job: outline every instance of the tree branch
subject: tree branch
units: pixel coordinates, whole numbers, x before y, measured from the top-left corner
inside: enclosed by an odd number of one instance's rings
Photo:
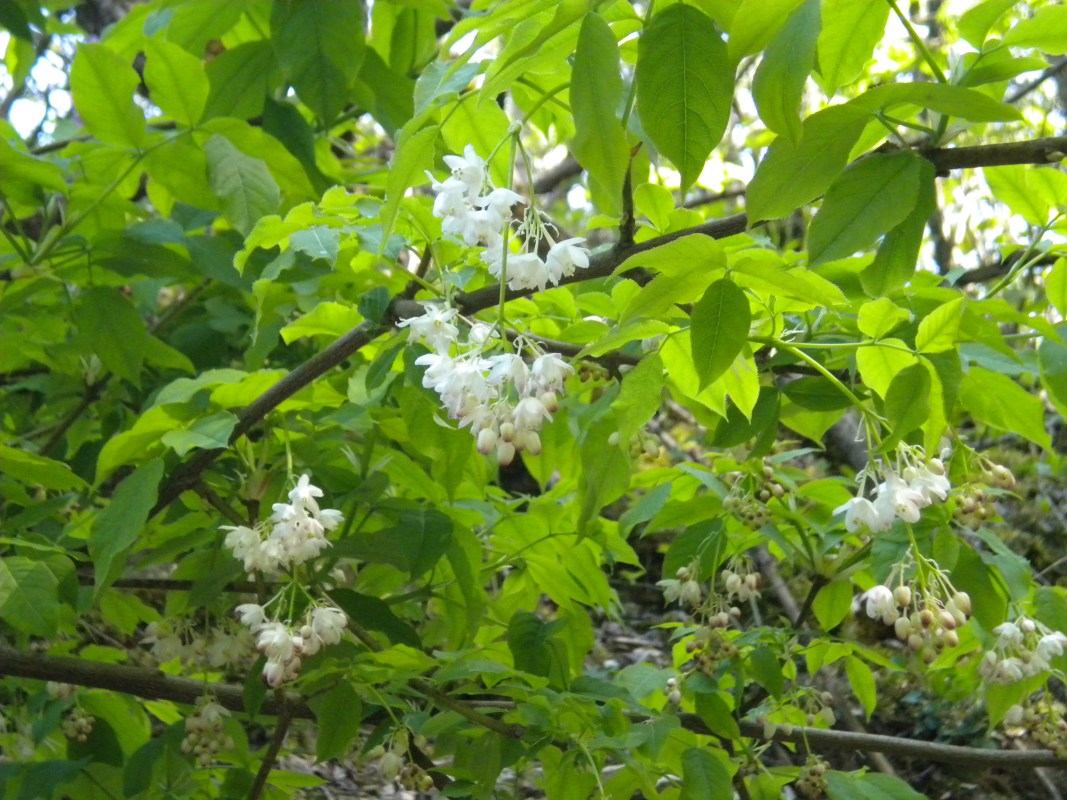
[[[28,653],[0,644],[0,674],[46,681],[55,681],[111,690],[147,699],[164,699],[193,705],[204,693],[212,693],[222,707],[238,712],[245,711],[243,687],[231,684],[211,683],[167,675],[158,670],[92,661],[71,657]],[[1067,761],[1048,750],[1011,751],[977,748],[889,736],[795,726],[790,729],[780,725],[770,739],[779,742],[807,742],[812,748],[885,753],[931,762],[1017,769],[1044,767],[1067,769]],[[270,716],[279,716],[288,711],[294,719],[315,719],[314,715],[304,699],[294,693],[284,695],[284,702],[268,694],[258,713]],[[683,713],[678,715],[683,727],[699,734],[712,734],[697,715]],[[765,740],[761,723],[743,720],[739,723],[742,734],[749,739]],[[524,735],[522,726],[514,725],[509,727],[511,735]],[[646,717],[636,717],[634,721],[645,721]]]

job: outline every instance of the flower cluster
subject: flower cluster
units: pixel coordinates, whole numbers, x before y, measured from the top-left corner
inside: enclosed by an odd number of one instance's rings
[[[867,616],[893,628],[898,639],[907,645],[909,649],[932,659],[941,647],[956,647],[959,643],[958,628],[966,623],[971,613],[971,600],[966,592],[956,591],[942,574],[936,573],[934,585],[944,584],[945,594],[940,596],[934,589],[916,591],[902,582],[892,589],[885,585],[875,586],[859,597],[859,605],[863,606]],[[932,562],[924,562],[927,568],[936,569]]]
[[[74,706],[62,722],[61,728],[64,734],[69,740],[85,743],[95,727],[95,718],[88,714],[78,706]]]
[[[215,628],[206,638],[181,625],[176,626],[166,621],[153,621],[146,626],[142,634],[141,642],[150,646],[152,657],[160,664],[179,659],[185,662],[205,662],[214,669],[239,664],[253,651],[252,641],[247,631],[242,630],[230,631]]]
[[[1051,659],[1063,655],[1067,643],[1067,636],[1058,631],[1054,632],[1040,622],[1021,615],[1016,621],[1003,623],[992,630],[998,639],[994,648],[984,654],[979,669],[981,675],[993,683],[1010,684],[1042,673],[1051,669]]]
[[[548,284],[557,285],[562,278],[572,276],[577,269],[588,267],[589,251],[580,245],[585,239],[573,238],[555,242],[535,209],[528,208],[519,232],[523,247],[519,253],[510,253],[503,232],[511,218],[513,207],[524,200],[519,194],[507,188],[493,188],[487,176],[486,164],[471,145],[466,145],[463,156],[445,155],[445,162],[451,170],[451,176],[441,183],[429,175],[436,196],[433,211],[434,216],[442,218],[442,232],[470,246],[485,246],[481,258],[493,276],[507,283],[514,290],[535,289],[544,290]],[[538,255],[542,239],[548,241],[549,249],[545,259]]]
[[[946,500],[951,487],[944,465],[940,459],[935,458],[924,461],[915,459],[914,453],[918,448],[901,449],[906,466],[900,470],[882,469],[882,480],[876,486],[876,497],[873,502],[861,495],[854,497],[834,510],[835,515],[844,511],[847,531],[854,532],[864,527],[873,532],[887,531],[898,518],[910,523],[919,522],[921,509],[937,502]],[[864,482],[874,469],[870,464],[860,477]]]
[[[186,733],[180,747],[182,753],[194,755],[196,762],[202,767],[210,766],[219,750],[231,750],[234,746],[232,738],[224,734],[223,727],[225,718],[229,716],[229,712],[210,697],[204,695],[197,703],[194,713],[186,719],[185,727]]]
[[[656,585],[663,591],[665,602],[669,603],[677,601],[682,605],[694,608],[700,605],[703,599],[703,591],[700,583],[693,578],[693,570],[689,567],[681,567],[676,572],[675,579],[665,579],[658,581]]]
[[[520,338],[514,343],[520,352],[501,352],[487,356],[499,343],[491,326],[480,322],[473,325],[465,342],[460,342],[458,328],[451,323],[456,311],[425,302],[425,314],[401,321],[400,326],[410,328],[413,337],[424,342],[435,351],[418,357],[414,363],[427,367],[422,385],[437,392],[450,418],[458,420],[460,427],[470,427],[482,455],[495,452],[501,465],[510,463],[517,452],[525,450],[536,456],[541,450],[539,431],[555,410],[567,376],[574,369],[557,354],[540,352],[533,343],[526,343]],[[520,353],[525,348],[533,359],[529,365]]]
[[[759,589],[762,581],[761,575],[757,572],[740,573],[727,569],[722,571],[722,576],[727,593],[727,597],[731,599],[735,598],[740,602],[748,602],[752,600],[759,599],[760,595]]]
[[[320,509],[316,499],[323,496],[322,490],[311,484],[307,475],[301,475],[297,485],[289,494],[289,503],[273,504],[273,513],[266,525],[248,526],[223,526],[222,530],[229,531],[224,542],[244,564],[245,572],[275,573],[296,566],[316,557],[330,544],[324,533],[338,527],[344,521],[341,512],[333,509]]]
[[[246,625],[256,636],[256,647],[267,659],[263,672],[263,680],[273,689],[299,676],[302,658],[313,655],[325,646],[339,643],[348,620],[343,611],[332,606],[322,606],[311,609],[300,626],[296,627],[276,619],[268,619],[265,607],[256,604],[244,604],[237,607],[236,612],[242,624]]]

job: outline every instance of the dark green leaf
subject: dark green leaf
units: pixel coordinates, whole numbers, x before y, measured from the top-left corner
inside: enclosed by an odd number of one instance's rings
[[[836,179],[829,189],[824,201],[809,230],[809,256],[811,265],[846,257],[873,244],[877,238],[902,222],[914,208],[917,200],[923,160],[908,153],[877,154],[859,161]]]
[[[917,792],[901,779],[894,776],[877,773],[844,773],[832,771],[826,774],[827,786],[827,796],[832,800],[926,800],[925,796]]]
[[[113,567],[115,560],[131,546],[142,533],[150,512],[156,501],[158,486],[163,474],[163,462],[158,458],[146,463],[121,482],[115,490],[109,503],[98,516],[89,535],[88,543],[94,566],[97,595],[116,577]]]
[[[347,0],[274,0],[270,23],[276,55],[286,79],[295,89],[301,100],[312,109],[323,122],[331,123],[346,105],[350,88],[358,73],[363,60],[365,47],[361,4]]]
[[[4,445],[0,444],[0,472],[14,479],[29,485],[38,485],[51,490],[83,489],[87,487],[85,481],[73,472],[68,464]]]
[[[200,418],[187,428],[176,429],[164,433],[161,440],[164,445],[174,450],[182,458],[193,448],[210,449],[224,448],[228,446],[230,436],[237,422],[237,416],[227,411],[220,411],[208,416]]]
[[[275,85],[281,80],[281,73],[270,41],[261,40],[242,43],[225,51],[207,64],[206,71],[210,85],[210,92],[207,100],[204,117],[208,119],[221,116],[249,119],[263,113],[265,101]]]
[[[727,370],[741,351],[748,338],[751,315],[747,294],[729,279],[721,279],[712,284],[694,307],[691,317],[690,333],[693,358],[701,388],[708,386]]]
[[[914,273],[928,222],[936,207],[935,171],[932,164],[924,161],[920,166],[919,186],[914,207],[905,219],[886,234],[872,263],[859,274],[864,293],[871,297],[881,297],[895,292],[906,284]]]
[[[356,620],[366,629],[383,633],[395,644],[403,644],[421,650],[422,644],[416,630],[408,623],[395,615],[388,604],[378,598],[348,589],[337,589],[330,592],[330,596],[349,617]]]
[[[358,302],[357,308],[360,314],[366,319],[377,324],[384,322],[386,314],[390,308],[391,297],[388,289],[383,286],[378,286],[362,294]]]
[[[434,61],[423,70],[416,82],[414,93],[415,113],[420,114],[429,107],[451,97],[466,88],[477,74],[481,71],[481,64],[475,63],[448,62]]]
[[[697,714],[713,734],[729,739],[740,739],[739,727],[731,709],[718,692],[698,692],[695,696],[695,709]]]
[[[890,384],[885,397],[885,413],[892,430],[891,436],[883,442],[883,452],[888,452],[902,439],[926,422],[929,412],[929,403],[931,379],[925,364],[920,363],[909,366],[895,376]]]
[[[15,629],[35,636],[50,637],[55,636],[59,619],[59,601],[56,577],[45,563],[20,556],[0,558],[0,618]]]
[[[148,343],[148,334],[143,321],[131,303],[116,290],[107,288],[94,288],[83,293],[75,314],[75,321],[79,330],[87,339],[92,350],[106,367],[117,376],[134,384],[139,384],[140,373]]]
[[[770,693],[772,697],[779,698],[784,690],[785,679],[779,659],[775,652],[771,647],[764,645],[754,649],[749,656],[749,669],[753,678]]]
[[[637,109],[644,129],[655,146],[674,163],[681,173],[681,190],[683,194],[696,181],[710,152],[720,142],[729,120],[734,83],[734,72],[725,44],[719,36],[712,21],[694,6],[676,4],[653,16],[652,22],[640,37],[636,71],[637,93]]]
[[[382,232],[380,235],[378,253],[382,254],[393,230],[401,202],[406,191],[418,182],[425,181],[424,171],[433,166],[434,147],[439,131],[438,126],[419,127],[417,118],[398,133],[396,148],[389,168],[386,189],[386,201],[380,216]]]
[[[973,367],[964,377],[960,387],[960,400],[978,421],[1000,430],[1018,434],[1046,449],[1051,446],[1051,440],[1044,424],[1044,409],[1042,400],[1026,391],[1009,377],[977,367]]]

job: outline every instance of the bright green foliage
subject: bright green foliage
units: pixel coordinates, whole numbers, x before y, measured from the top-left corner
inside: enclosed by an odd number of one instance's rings
[[[1067,181],[1051,57],[1067,51],[1067,14],[1058,2],[829,0],[477,0],[146,0],[107,26],[48,1],[0,1],[4,122],[0,131],[0,799],[309,797],[339,774],[452,797],[778,798],[789,792],[838,798],[918,798],[916,775],[948,794],[998,747],[1007,766],[1060,751],[1067,615],[1062,531],[1067,366]],[[884,751],[898,777],[860,769],[838,751]],[[887,737],[872,749],[858,725]]]

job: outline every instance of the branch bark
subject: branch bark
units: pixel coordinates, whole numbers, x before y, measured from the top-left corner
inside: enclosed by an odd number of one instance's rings
[[[0,674],[46,681],[51,680],[89,687],[108,689],[147,699],[164,699],[191,705],[206,692],[211,692],[222,706],[237,713],[245,711],[243,686],[205,682],[167,675],[157,670],[91,661],[72,657],[28,653],[0,644]],[[931,762],[1012,769],[1031,769],[1037,767],[1067,768],[1067,761],[1048,750],[992,750],[874,734],[812,728],[779,726],[770,737],[772,741],[806,743],[814,749],[829,749],[890,754]],[[314,720],[314,715],[304,699],[295,693],[287,693],[282,700],[269,694],[258,712],[263,715],[278,716],[288,713],[293,718]],[[683,727],[699,734],[713,734],[697,715],[684,713],[678,715]],[[744,720],[739,723],[742,734],[748,738],[766,741],[762,724]],[[509,735],[522,736],[526,732],[521,726],[511,725]],[[643,716],[634,721],[646,721]]]

